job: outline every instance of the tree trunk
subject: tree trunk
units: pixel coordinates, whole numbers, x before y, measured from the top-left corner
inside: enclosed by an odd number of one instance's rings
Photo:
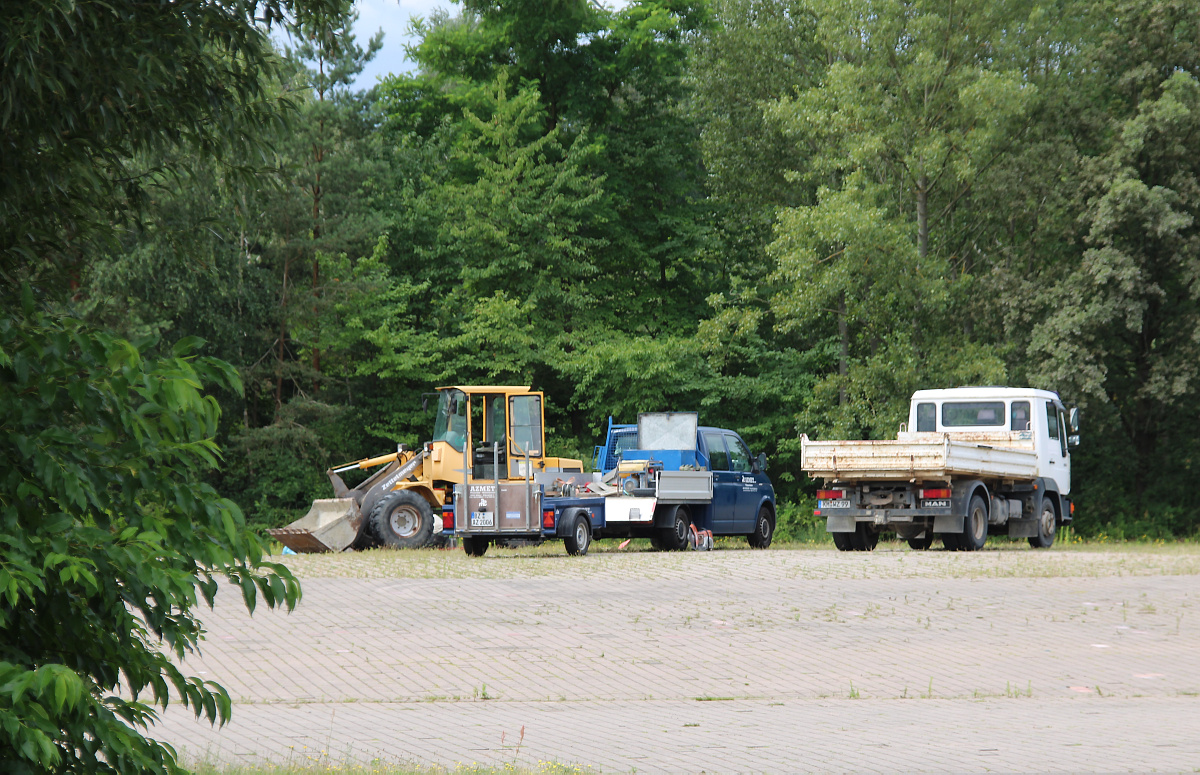
[[[840,342],[839,359],[839,406],[845,406],[848,402],[846,387],[848,376],[848,361],[849,341],[847,315],[846,295],[844,290],[839,294],[838,309],[838,329]]]
[[[922,173],[917,182],[916,201],[918,225],[918,249],[920,258],[925,259],[928,254],[929,228],[928,221],[928,206],[927,202],[928,190],[928,177]]]

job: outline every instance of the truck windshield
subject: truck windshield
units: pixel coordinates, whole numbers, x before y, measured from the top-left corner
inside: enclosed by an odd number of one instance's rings
[[[1002,427],[1006,425],[1005,404],[1001,401],[988,401],[984,402],[943,402],[942,407],[942,427],[983,426],[998,426]]]
[[[433,441],[444,441],[450,444],[456,451],[462,451],[467,425],[466,421],[467,403],[465,394],[457,390],[445,390],[440,393],[434,427]]]

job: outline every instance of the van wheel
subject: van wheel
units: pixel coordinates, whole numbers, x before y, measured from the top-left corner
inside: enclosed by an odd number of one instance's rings
[[[988,526],[988,513],[984,499],[978,495],[974,495],[971,499],[967,514],[964,520],[963,531],[956,542],[958,551],[976,551],[983,548],[987,538]]]
[[[835,532],[831,534],[836,548],[840,551],[857,551],[857,533]]]
[[[410,490],[397,490],[389,493],[380,500],[372,510],[369,526],[373,534],[384,547],[401,549],[424,547],[430,543],[433,531],[433,514],[429,503],[417,493]]]
[[[464,536],[462,539],[462,545],[465,552],[468,556],[475,557],[482,557],[486,553],[489,543],[489,539],[470,536]]]
[[[751,548],[762,549],[768,548],[772,542],[775,525],[775,521],[770,508],[764,504],[759,511],[754,532],[746,537]]]
[[[1048,548],[1052,546],[1055,539],[1057,527],[1057,518],[1055,510],[1051,501],[1043,496],[1042,503],[1042,512],[1038,521],[1038,535],[1028,539],[1029,544],[1035,548]]]
[[[567,553],[574,556],[583,556],[587,554],[591,541],[591,527],[588,519],[581,514],[576,516],[575,521],[570,534],[564,538],[564,543]]]
[[[687,508],[681,505],[675,507],[672,518],[668,521],[668,526],[660,529],[659,536],[663,549],[670,551],[678,551],[687,549],[691,522]]]

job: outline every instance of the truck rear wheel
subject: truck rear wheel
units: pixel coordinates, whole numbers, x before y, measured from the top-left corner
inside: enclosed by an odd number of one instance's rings
[[[489,543],[489,539],[471,536],[464,536],[462,539],[462,545],[465,552],[468,556],[475,557],[482,557],[486,553]]]
[[[855,551],[857,542],[857,533],[835,532],[831,534],[836,548],[840,551]]]
[[[567,553],[574,556],[582,556],[587,554],[591,541],[591,527],[588,519],[581,514],[576,517],[570,534],[564,538],[564,543]]]
[[[688,512],[685,506],[680,505],[675,507],[672,515],[668,522],[668,526],[660,529],[659,539],[663,549],[670,551],[679,551],[687,548],[691,522]]]
[[[1038,521],[1038,535],[1027,539],[1031,547],[1038,548],[1048,548],[1052,546],[1056,535],[1057,525],[1057,516],[1052,502],[1043,495],[1042,504],[1042,512]]]
[[[919,551],[929,550],[934,541],[934,534],[931,528],[928,528],[922,537],[916,538],[908,538],[907,542],[911,549]]]
[[[765,505],[760,508],[756,521],[755,531],[746,538],[751,548],[762,549],[768,548],[772,542],[775,525],[775,520],[770,508]]]
[[[870,523],[864,522],[858,522],[855,535],[857,551],[872,551],[877,546],[879,538],[879,534],[871,529]]]
[[[429,544],[432,537],[433,527],[433,519],[432,510],[429,503],[417,493],[409,490],[396,490],[385,495],[376,505],[371,513],[369,525],[372,535],[384,546],[390,548],[420,548]]]
[[[956,548],[960,551],[976,551],[983,548],[987,538],[988,526],[988,513],[984,499],[979,495],[972,495],[967,514],[964,520],[963,532],[957,537]]]

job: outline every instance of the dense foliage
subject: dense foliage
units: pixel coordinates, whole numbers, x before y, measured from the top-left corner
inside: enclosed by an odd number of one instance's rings
[[[422,394],[450,382],[529,383],[547,391],[554,450],[586,457],[609,414],[627,422],[643,409],[696,409],[710,423],[734,426],[767,455],[786,499],[803,499],[807,483],[795,468],[798,435],[880,437],[894,433],[914,388],[998,383],[1051,388],[1085,410],[1084,445],[1075,453],[1078,530],[1160,536],[1193,534],[1198,500],[1189,487],[1200,428],[1197,376],[1198,41],[1196,16],[1182,0],[992,1],[642,0],[613,11],[582,0],[465,2],[415,23],[414,70],[356,90],[350,78],[379,45],[355,45],[346,16],[316,22],[279,89],[299,104],[300,122],[277,133],[268,173],[247,185],[214,161],[148,194],[156,217],[89,259],[78,299],[90,318],[127,334],[204,335],[210,352],[238,366],[247,391],[222,397],[229,463],[216,481],[261,526],[282,524],[326,490],[323,467],[428,437]]]
[[[241,379],[229,363],[196,352],[200,340],[182,335],[174,344],[146,334],[171,327],[161,323],[163,304],[195,296],[196,328],[225,302],[199,279],[195,266],[205,260],[198,235],[172,232],[172,211],[152,204],[159,191],[202,188],[213,174],[253,187],[252,159],[267,152],[285,114],[273,73],[279,68],[261,23],[291,12],[299,20],[343,10],[321,2],[200,1],[173,3],[43,1],[0,5],[0,401],[0,772],[178,772],[174,750],[144,737],[145,728],[170,701],[181,702],[214,723],[227,720],[231,704],[223,688],[184,674],[178,659],[197,649],[204,634],[195,612],[201,603],[212,604],[221,580],[239,590],[247,605],[295,605],[300,587],[284,567],[263,561],[263,547],[235,501],[220,496],[209,480],[218,466],[218,401],[205,390],[241,393]],[[103,257],[116,252],[149,271],[122,292],[152,298],[159,312],[139,319],[95,302]],[[170,234],[178,250],[165,256],[130,235]]]

